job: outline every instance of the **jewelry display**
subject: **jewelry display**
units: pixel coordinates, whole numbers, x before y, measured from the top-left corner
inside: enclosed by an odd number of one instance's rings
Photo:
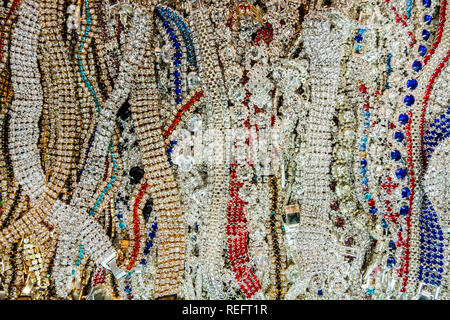
[[[331,0],[236,1],[202,0],[178,1],[166,0],[4,0],[0,6],[0,299],[17,300],[177,300],[296,300],[358,299],[363,300],[448,299],[449,237],[448,179],[450,95],[448,0]]]

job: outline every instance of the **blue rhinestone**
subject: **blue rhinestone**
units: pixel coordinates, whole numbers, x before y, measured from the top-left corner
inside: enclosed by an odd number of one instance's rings
[[[401,132],[395,132],[394,137],[398,142],[402,142],[404,138],[404,134]]]
[[[378,210],[376,207],[371,207],[369,210],[370,213],[372,214],[376,214]]]
[[[409,207],[407,206],[403,206],[402,208],[401,206],[400,213],[402,215],[407,215],[409,212]]]
[[[422,0],[422,3],[424,7],[429,8],[431,5],[431,0]]]
[[[403,198],[408,198],[410,195],[410,191],[408,187],[404,187],[406,188],[403,188],[401,193]]]
[[[414,104],[415,100],[414,96],[410,95],[407,95],[406,97],[405,95],[404,102],[407,106],[410,106]]]
[[[422,65],[421,62],[417,61],[414,61],[412,65],[413,70],[417,72],[418,72],[422,69]]]
[[[368,184],[368,178],[366,177],[364,177],[361,182],[363,184]]]
[[[359,35],[355,36],[354,40],[358,43],[360,43],[363,39],[364,38],[360,35],[362,34],[357,34]]]
[[[405,170],[401,168],[399,169],[397,169],[395,173],[397,178],[399,179],[403,179],[405,178],[407,174],[406,170]]]
[[[176,103],[179,104],[183,101],[182,100],[180,97],[177,97],[175,100]]]
[[[324,295],[323,294],[323,292],[320,288],[320,290],[318,290],[317,294],[320,296]]]
[[[407,83],[407,87],[411,90],[415,90],[417,88],[418,84],[417,80],[415,79],[410,79],[412,80],[408,80]]]
[[[393,250],[396,250],[396,245],[394,241],[392,239],[389,244],[389,248]]]
[[[408,123],[409,119],[408,115],[406,114],[400,114],[398,119],[401,124],[406,125]]]
[[[425,14],[424,19],[425,24],[430,25],[432,18],[432,16],[430,15],[426,15]]]
[[[392,267],[395,266],[396,262],[395,258],[393,257],[391,257],[387,259],[387,265],[388,267]]]
[[[401,158],[401,153],[397,150],[392,152],[391,153],[391,158],[396,161],[399,161]]]
[[[430,36],[430,32],[427,30],[423,30],[422,33],[422,37],[424,41],[427,41],[428,40]]]
[[[360,162],[362,167],[366,167],[367,165],[367,160],[363,159],[364,160],[360,160],[362,161]]]

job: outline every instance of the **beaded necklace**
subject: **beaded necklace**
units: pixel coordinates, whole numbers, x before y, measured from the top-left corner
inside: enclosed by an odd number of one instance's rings
[[[214,12],[212,9],[208,11],[199,8],[191,13],[190,25],[195,31],[198,42],[197,49],[203,58],[200,62],[200,76],[204,84],[206,107],[213,110],[209,129],[214,129],[214,138],[213,161],[207,161],[208,171],[212,174],[208,178],[211,190],[210,194],[212,198],[210,204],[204,211],[200,213],[203,218],[200,230],[201,243],[205,247],[199,252],[203,275],[198,271],[197,279],[202,279],[208,296],[212,299],[224,299],[223,276],[224,261],[221,255],[225,246],[225,238],[222,231],[226,224],[224,215],[226,204],[226,191],[223,186],[228,183],[227,168],[225,157],[224,138],[222,133],[228,125],[229,117],[225,110],[228,105],[225,90],[224,79],[219,64],[219,57],[216,51],[216,46],[221,50],[224,43],[219,41],[219,37],[214,32],[214,27],[211,20]],[[224,9],[222,4],[218,4],[217,12]],[[206,134],[204,138],[208,139],[212,135]]]
[[[135,197],[136,201],[143,199],[139,206],[135,208],[136,212],[142,211],[146,200],[151,195],[153,203],[153,209],[158,213],[158,264],[156,275],[154,279],[154,290],[153,294],[155,298],[178,294],[178,286],[184,267],[184,221],[181,209],[177,187],[172,170],[169,166],[161,125],[159,121],[160,115],[159,103],[155,84],[154,75],[151,68],[151,64],[154,60],[151,54],[151,47],[149,43],[146,50],[144,64],[139,71],[139,75],[136,80],[130,101],[133,119],[137,125],[136,129],[139,139],[143,157],[142,162],[145,168],[144,179],[139,188],[139,192]],[[142,246],[136,245],[135,253],[142,252]],[[140,227],[135,227],[136,231],[140,233]],[[140,241],[140,236],[135,240]]]

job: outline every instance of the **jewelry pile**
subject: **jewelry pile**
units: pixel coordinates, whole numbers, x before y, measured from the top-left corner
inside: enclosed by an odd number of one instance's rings
[[[267,0],[263,1],[201,0],[6,0],[0,2],[0,299],[36,300],[51,299],[89,300],[182,299],[394,299],[449,299],[449,194],[450,70],[448,66],[450,51],[449,5],[447,0]]]

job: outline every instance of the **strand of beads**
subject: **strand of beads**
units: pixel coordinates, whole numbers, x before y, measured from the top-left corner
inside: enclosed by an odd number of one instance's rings
[[[196,277],[202,280],[203,284],[210,299],[224,299],[223,281],[224,277],[224,260],[221,255],[225,246],[225,235],[223,231],[226,225],[225,214],[227,199],[226,188],[223,186],[228,184],[228,167],[225,157],[225,144],[224,135],[230,118],[226,111],[228,107],[228,100],[226,95],[224,78],[221,71],[218,53],[226,46],[226,41],[220,41],[220,35],[215,32],[212,20],[215,16],[213,11],[203,11],[199,8],[191,14],[190,21],[191,30],[195,28],[196,38],[198,42],[197,50],[202,57],[199,63],[200,76],[204,84],[206,108],[212,116],[208,124],[206,138],[214,145],[212,159],[207,159],[206,163],[209,171],[208,182],[211,186],[211,203],[199,213],[204,217],[199,230],[199,238],[204,247],[200,252],[200,263],[202,267],[198,273],[204,275]],[[219,3],[216,10],[221,13],[223,3]]]
[[[385,89],[389,89],[391,88],[388,81],[393,69],[392,70],[391,64],[392,54],[390,53],[388,53],[386,61],[386,76]]]
[[[269,220],[270,230],[268,237],[268,245],[272,248],[271,261],[271,279],[275,289],[272,290],[270,298],[275,299],[282,299],[286,291],[286,277],[285,273],[286,265],[285,256],[281,253],[285,250],[281,232],[281,217],[279,205],[280,205],[280,189],[278,181],[275,177],[269,177],[269,188],[271,188],[270,203],[270,216]]]
[[[443,31],[441,44],[431,60],[418,79],[418,87],[423,94],[421,95],[422,107],[412,114],[413,122],[413,126],[411,132],[413,139],[410,143],[412,169],[418,181],[423,177],[424,163],[425,159],[424,152],[424,145],[425,117],[431,93],[433,89],[436,80],[440,75],[448,60],[450,53],[449,33],[449,28],[445,26]],[[416,184],[414,180],[411,188],[410,203],[413,204],[411,218],[415,227],[412,232],[410,247],[416,258],[411,260],[411,273],[410,277],[415,280],[418,276],[418,258],[420,246],[419,219],[423,202],[423,190],[420,184]],[[408,288],[411,293],[416,290],[416,282],[412,281]],[[445,24],[448,7],[439,20]]]
[[[248,251],[247,244],[246,244],[248,233],[246,225],[247,224],[246,211],[245,207],[247,203],[240,198],[239,193],[244,183],[238,179],[237,168],[240,165],[232,162],[231,167],[230,182],[230,186],[229,190],[231,199],[228,204],[227,209],[227,213],[228,223],[227,227],[228,257],[230,264],[238,282],[239,282],[241,289],[248,298],[252,297],[261,287],[260,283],[254,274],[249,262]]]
[[[439,21],[437,33],[434,41],[428,53],[424,56],[423,61],[425,66],[429,62],[436,51],[438,47],[441,42],[442,37],[446,18],[447,6],[448,3],[447,0],[443,0],[441,3],[441,7],[439,17]],[[427,26],[431,23],[432,17],[429,15],[424,15],[424,22]],[[423,38],[425,41],[429,39],[430,34],[428,30],[423,30],[422,33]],[[423,56],[423,52],[427,52],[422,45],[419,49],[420,54]],[[429,5],[425,7],[431,7]]]
[[[6,7],[1,7],[2,15],[1,13],[0,23],[1,27],[0,28],[0,71],[4,72],[3,71],[8,61],[9,51],[9,38],[11,34],[12,24],[17,14],[17,9],[20,4],[21,0],[7,1]]]
[[[148,185],[145,195],[151,195],[155,210],[158,215],[159,223],[158,262],[156,275],[154,279],[154,298],[178,294],[178,287],[183,273],[185,254],[185,242],[184,217],[181,208],[177,186],[173,173],[168,161],[161,125],[160,116],[161,112],[158,98],[153,64],[155,60],[153,54],[151,45],[149,42],[144,54],[145,58],[135,82],[130,101],[133,118],[136,124],[136,129],[143,157],[142,162],[145,168],[145,180]]]
[[[391,5],[390,8],[394,13],[395,17],[395,21],[396,23],[400,23],[403,27],[411,28],[410,26],[408,27],[408,24],[406,20],[408,19],[408,16],[406,14],[402,15],[400,14],[396,6]],[[416,42],[417,42],[415,37],[414,36],[412,31],[408,31],[408,35],[410,38],[410,47],[413,47]],[[391,0],[385,0],[385,4],[389,4]]]
[[[370,108],[369,95],[367,91],[367,87],[365,85],[361,85],[359,89],[364,98],[363,113],[363,124],[364,128],[363,135],[361,138],[360,153],[360,162],[361,168],[360,172],[362,176],[361,182],[364,195],[364,201],[365,199],[369,208],[368,211],[371,214],[375,215],[378,211],[374,197],[374,194],[369,192],[369,188],[368,184],[369,180],[367,176],[367,170],[368,163],[367,154],[369,139],[369,131],[371,124],[371,112]],[[397,154],[394,155],[397,156]]]
[[[72,275],[75,275],[76,271],[76,267],[79,267],[83,258],[85,250],[84,249],[84,245],[82,244],[80,244],[80,248],[79,253],[76,260],[75,265],[75,266],[72,270]]]

